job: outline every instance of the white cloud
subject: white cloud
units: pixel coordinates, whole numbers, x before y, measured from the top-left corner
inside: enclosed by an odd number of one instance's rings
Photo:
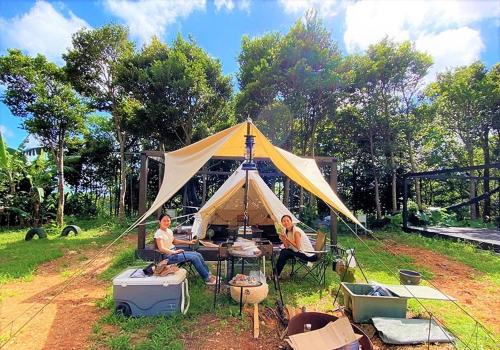
[[[214,3],[217,12],[221,10],[221,8],[225,8],[228,12],[231,12],[236,6],[239,10],[243,11],[248,12],[250,11],[250,0],[215,0]]]
[[[2,48],[16,48],[24,50],[31,55],[35,55],[39,53],[44,54],[48,59],[57,63],[62,63],[62,59],[61,55],[71,46],[71,35],[83,27],[90,27],[86,22],[69,11],[64,14],[54,8],[50,3],[43,1],[37,1],[33,7],[25,14],[8,19],[0,18],[0,35],[2,39]]]
[[[484,47],[479,31],[472,29],[469,25],[487,18],[494,18],[500,16],[500,3],[495,1],[377,1],[364,0],[348,3],[345,15],[346,29],[344,35],[344,42],[348,52],[364,50],[370,45],[379,41],[386,36],[396,41],[409,40],[415,41],[417,49],[426,51],[433,56],[434,64],[430,76],[444,69],[470,63],[479,58],[481,51]]]
[[[167,26],[176,22],[177,18],[182,17],[186,17],[196,10],[205,10],[206,0],[171,0],[167,1],[161,0],[141,0],[137,1],[121,0],[107,0],[105,4],[106,8],[114,15],[122,19],[129,27],[131,36],[136,38],[142,43],[147,42],[153,35],[161,36],[165,31]]]
[[[433,57],[434,63],[429,73],[427,81],[435,78],[436,73],[442,72],[447,69],[472,63],[479,58],[481,51],[484,47],[480,34],[477,30],[472,29],[468,27],[463,27],[456,29],[452,29],[441,32],[437,34],[422,35],[416,40],[415,45],[417,49],[428,53]]]
[[[323,17],[333,17],[343,8],[343,4],[336,0],[279,0],[280,5],[282,6],[286,13],[296,15],[303,15],[306,11],[310,9],[314,9]]]
[[[3,125],[0,124],[0,133],[2,134],[5,139],[13,137],[14,135],[13,131],[9,128],[7,126]]]
[[[228,11],[232,11],[234,8],[234,2],[231,0],[215,0],[215,2],[214,3],[217,10],[218,11],[220,11],[222,7],[225,7]]]

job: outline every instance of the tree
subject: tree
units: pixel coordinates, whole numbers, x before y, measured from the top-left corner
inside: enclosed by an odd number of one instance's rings
[[[18,50],[9,50],[8,54],[0,58],[0,82],[7,88],[2,100],[6,104],[14,115],[24,118],[23,127],[30,133],[37,135],[46,148],[52,152],[57,164],[58,188],[58,196],[57,223],[62,227],[64,220],[64,153],[66,141],[68,136],[79,132],[83,126],[85,116],[88,112],[87,106],[83,103],[67,81],[64,70],[49,62],[42,55],[32,58],[24,55]]]
[[[129,101],[121,86],[117,83],[116,74],[122,61],[133,54],[133,44],[129,41],[127,28],[117,25],[106,25],[97,29],[84,29],[74,34],[72,39],[73,49],[63,56],[66,62],[66,71],[77,91],[90,100],[92,106],[98,110],[110,113],[114,123],[115,133],[120,149],[120,186],[119,216],[122,221],[125,216],[125,204],[126,182],[125,146],[127,135],[123,127],[124,119],[123,111]]]
[[[191,144],[197,133],[204,133],[204,129],[222,119],[227,119],[227,108],[231,93],[231,86],[229,77],[223,75],[220,62],[212,58],[191,39],[187,41],[178,35],[171,48],[155,38],[140,52],[126,60],[119,72],[119,82],[133,97],[139,104],[136,110],[138,117],[126,126],[142,137],[153,137],[157,139],[161,149],[176,148]]]
[[[481,137],[485,104],[483,85],[486,74],[486,69],[482,63],[476,62],[469,66],[457,68],[438,75],[437,81],[433,83],[428,87],[426,92],[436,106],[437,113],[442,122],[447,124],[449,127],[462,142],[466,151],[468,166],[474,166],[474,149]],[[469,196],[471,200],[476,197],[476,180],[470,179]],[[472,203],[470,213],[472,219],[477,218],[477,205]],[[471,175],[475,174],[471,170]]]

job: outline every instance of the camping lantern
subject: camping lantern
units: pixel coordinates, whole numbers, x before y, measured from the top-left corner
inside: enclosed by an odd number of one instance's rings
[[[245,143],[245,161],[242,166],[243,171],[244,170],[257,170],[256,164],[253,161],[253,148],[255,135],[247,135],[249,134],[245,135],[246,140]]]

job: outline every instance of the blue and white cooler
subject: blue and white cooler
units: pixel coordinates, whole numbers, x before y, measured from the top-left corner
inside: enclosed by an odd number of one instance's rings
[[[130,268],[117,275],[113,280],[113,293],[116,312],[128,316],[146,316],[169,315],[178,312],[186,314],[188,310],[190,301],[188,286],[187,271],[181,268],[176,273],[165,276],[145,276],[141,268]]]

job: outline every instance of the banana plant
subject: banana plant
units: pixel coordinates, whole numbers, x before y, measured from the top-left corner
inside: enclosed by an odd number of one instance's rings
[[[16,185],[19,180],[23,177],[23,170],[24,157],[18,152],[11,152],[8,148],[3,139],[2,133],[0,131],[0,181],[6,181],[9,189],[9,194],[14,195],[16,191]]]

